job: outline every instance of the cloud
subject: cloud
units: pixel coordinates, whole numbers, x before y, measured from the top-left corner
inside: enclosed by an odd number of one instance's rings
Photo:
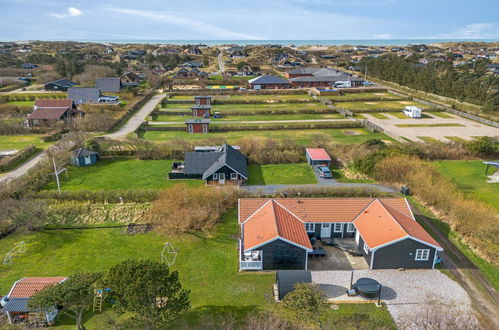
[[[450,32],[440,33],[435,35],[419,37],[417,38],[438,39],[478,39],[499,38],[499,25],[495,23],[473,23],[469,24]]]
[[[207,33],[218,39],[254,39],[265,39],[260,37],[243,33],[236,32],[198,21],[188,18],[181,17],[177,15],[172,15],[164,13],[156,13],[148,11],[140,10],[112,7],[107,10],[117,13],[125,14],[147,18],[159,21],[166,23],[173,24],[194,30],[200,32]]]
[[[80,16],[83,14],[82,11],[74,7],[68,7],[65,13],[51,13],[50,15],[54,17],[59,18],[71,17]]]
[[[393,38],[392,34],[388,33],[383,33],[379,34],[375,34],[374,37],[376,39],[393,39]]]

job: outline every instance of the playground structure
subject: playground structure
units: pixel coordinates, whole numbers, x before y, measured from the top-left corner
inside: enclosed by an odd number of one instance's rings
[[[25,253],[26,251],[26,245],[24,241],[20,241],[15,247],[5,254],[3,262],[3,264],[10,265],[12,264],[12,257],[13,257],[21,253]]]
[[[161,262],[165,262],[168,266],[170,266],[174,265],[177,256],[177,252],[174,248],[170,242],[166,242],[163,249],[161,253]]]
[[[94,292],[93,308],[93,312],[102,312],[103,299],[104,300],[106,296],[106,293],[110,292],[112,290],[109,288],[105,289],[95,289]]]

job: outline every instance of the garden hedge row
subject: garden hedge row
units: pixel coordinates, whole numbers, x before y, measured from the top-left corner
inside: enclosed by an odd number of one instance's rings
[[[33,145],[31,145],[26,147],[16,154],[12,156],[10,156],[0,159],[0,171],[4,172],[10,169],[18,163],[26,159],[27,159],[37,152],[39,150]]]
[[[239,125],[235,124],[223,125],[210,125],[210,131],[213,132],[241,131],[268,130],[290,130],[313,129],[327,129],[350,128],[358,128],[362,127],[362,123],[358,121],[338,121],[334,122],[324,122],[302,123],[294,123],[272,124],[259,124]]]

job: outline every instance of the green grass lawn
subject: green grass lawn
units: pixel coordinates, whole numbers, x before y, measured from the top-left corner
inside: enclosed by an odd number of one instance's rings
[[[298,164],[287,164],[265,165],[251,165],[248,167],[249,173],[249,179],[248,184],[251,185],[285,184],[312,184],[317,183],[314,173],[310,165],[306,163],[300,163]]]
[[[314,110],[327,109],[327,107],[320,103],[316,102],[312,102],[308,103],[273,103],[251,104],[217,104],[212,106],[212,112],[217,111],[224,113],[246,111],[250,112],[253,111],[285,111],[308,110]],[[160,110],[167,111],[169,110],[174,111],[185,111],[190,109],[194,104],[168,104]]]
[[[299,114],[277,115],[250,115],[246,116],[232,115],[226,115],[221,118],[217,119],[212,117],[211,119],[212,123],[216,123],[218,121],[262,121],[285,120],[302,120],[325,119],[341,119],[345,118],[340,114],[336,113],[329,113],[325,114]],[[155,117],[153,121],[167,122],[172,121],[179,122],[183,122],[187,119],[186,116],[160,115]]]
[[[85,167],[68,167],[68,173],[69,179],[66,179],[64,173],[61,177],[61,182],[62,190],[70,191],[83,190],[93,190],[134,189],[164,189],[181,182],[193,185],[202,185],[204,181],[198,180],[167,180],[167,174],[171,168],[172,161],[166,160],[144,160],[128,159],[120,160],[104,159],[91,166]],[[51,182],[44,188],[51,190],[57,189],[55,182]]]
[[[43,142],[42,135],[0,135],[0,150],[5,149],[15,149],[19,150],[24,148],[32,144],[39,148],[44,149],[53,144],[55,142]]]
[[[376,118],[379,119],[388,119],[390,118],[385,115],[381,113],[372,113],[371,115]]]
[[[441,143],[443,142],[439,140],[432,137],[424,136],[417,136],[417,138],[418,138],[425,142],[430,143]]]
[[[225,100],[244,100],[242,101],[256,100],[264,102],[270,102],[278,100],[287,100],[285,101],[294,100],[313,100],[308,94],[304,93],[303,94],[275,95],[214,95],[212,99],[218,99],[222,101]],[[179,95],[169,98],[173,100],[179,99],[184,100],[186,99],[194,101],[194,97],[190,95]]]
[[[173,269],[178,271],[183,286],[191,290],[190,298],[193,309],[187,316],[192,317],[206,309],[216,311],[220,309],[235,310],[243,308],[248,310],[261,309],[270,305],[272,293],[273,274],[237,273],[237,237],[239,229],[237,222],[237,214],[235,208],[225,216],[223,221],[213,233],[205,234],[199,233],[165,236],[154,233],[131,235],[123,234],[123,228],[109,229],[43,231],[25,234],[14,234],[0,240],[0,251],[7,251],[22,240],[26,242],[27,252],[13,259],[13,265],[0,265],[0,293],[7,293],[14,281],[27,276],[66,276],[78,271],[105,271],[119,262],[129,259],[148,259],[160,261],[160,256],[165,242],[170,242],[178,253]],[[88,328],[98,329],[104,326],[105,317],[87,312],[86,319]],[[71,328],[74,320],[64,318],[62,328]]]
[[[21,106],[28,106],[33,107],[34,105],[34,101],[8,101],[7,103],[12,105]]]
[[[484,202],[499,210],[499,184],[495,183],[496,184],[487,183],[487,178],[485,174],[486,165],[481,162],[483,161],[435,161],[434,163],[437,167],[438,171],[444,176],[448,178],[461,190],[469,196],[475,198]],[[493,173],[493,169],[489,167],[489,175]]]
[[[386,92],[377,92],[373,93],[369,92],[364,92],[366,93],[347,93],[343,95],[339,96],[330,96],[326,98],[329,99],[333,101],[334,102],[339,102],[362,99],[399,99],[402,97]]]
[[[150,141],[165,142],[176,138],[190,140],[196,140],[206,142],[215,138],[223,139],[229,143],[237,144],[238,140],[249,137],[262,137],[273,138],[282,140],[287,139],[293,140],[303,145],[309,145],[314,137],[318,135],[323,134],[331,138],[332,141],[339,143],[361,143],[374,138],[392,142],[394,140],[381,133],[374,133],[364,129],[308,129],[306,130],[270,130],[254,131],[250,132],[246,131],[214,132],[206,134],[190,134],[184,131],[148,131],[143,134],[143,138]]]
[[[334,105],[338,106],[337,107],[349,109],[353,111],[366,111],[370,110],[373,111],[378,109],[381,110],[398,110],[403,111],[404,107],[410,105],[414,105],[424,109],[428,107],[423,104],[417,102],[411,101],[373,101],[371,102],[342,102]]]

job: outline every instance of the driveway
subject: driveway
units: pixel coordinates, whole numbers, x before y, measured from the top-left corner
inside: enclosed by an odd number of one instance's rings
[[[217,60],[219,68],[219,72],[223,73],[225,70],[224,64],[223,61],[223,50],[221,49],[219,49],[219,53],[217,57]]]
[[[353,282],[362,277],[367,277],[375,279],[383,286],[381,296],[397,325],[400,325],[406,315],[412,316],[415,311],[428,304],[441,304],[449,308],[459,308],[465,311],[472,311],[470,298],[464,289],[456,282],[452,280],[438,270],[357,270],[353,272]],[[330,301],[337,302],[352,302],[363,300],[362,296],[350,297],[345,294],[350,285],[351,271],[312,271],[312,282],[319,284]]]
[[[116,132],[105,135],[103,136],[110,138],[121,138],[125,137],[130,133],[136,131],[139,127],[151,113],[166,95],[165,93],[155,95],[136,113]]]
[[[445,142],[451,141],[446,137],[458,137],[462,139],[469,140],[477,136],[491,136],[489,137],[499,136],[499,129],[491,126],[486,125],[445,112],[445,114],[453,118],[441,118],[431,114],[425,113],[429,118],[411,119],[413,118],[401,119],[387,113],[381,113],[389,119],[379,119],[367,113],[362,114],[371,122],[381,127],[386,131],[401,137],[409,138],[412,141],[419,142],[423,141],[418,137],[430,137]],[[436,124],[457,124],[463,126],[439,127],[401,127],[396,125],[405,125],[408,124],[413,125]]]

